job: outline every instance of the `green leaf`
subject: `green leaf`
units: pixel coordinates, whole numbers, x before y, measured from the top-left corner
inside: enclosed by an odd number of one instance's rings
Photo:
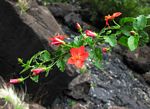
[[[145,17],[148,19],[150,18],[150,14]]]
[[[123,18],[119,21],[120,25],[124,25],[126,23],[133,22],[135,19],[132,17],[125,17]]]
[[[79,46],[83,45],[83,42],[79,36],[78,36],[74,38],[74,42],[72,42],[72,46],[73,45],[77,47],[81,47]]]
[[[136,30],[142,30],[146,27],[147,23],[147,18],[143,15],[141,15],[137,17],[135,21],[134,19],[133,26],[133,28]]]
[[[102,69],[103,67],[101,62],[95,60],[94,62],[93,60],[93,63],[97,68]]]
[[[105,33],[108,35],[112,33],[112,30],[109,30]]]
[[[123,34],[127,36],[130,36],[131,35],[130,32],[132,30],[132,26],[125,25],[125,26],[121,28],[122,35]]]
[[[139,37],[137,36],[130,36],[128,39],[128,46],[131,51],[133,51],[137,48],[139,40]]]
[[[102,59],[102,52],[100,48],[94,48],[94,54],[95,52],[94,57],[95,58],[97,58],[95,59],[101,61]]]
[[[91,37],[87,37],[85,40],[85,41],[88,45],[93,46],[94,43],[92,38]]]
[[[63,72],[64,72],[65,68],[65,63],[63,59],[59,59],[61,60],[58,60],[56,64],[59,69]]]
[[[40,60],[45,61],[43,62],[48,61],[51,59],[51,55],[50,54],[47,50],[43,52],[40,56]]]
[[[47,77],[49,75],[49,71],[53,68],[48,68],[50,69],[46,69],[45,77]]]
[[[114,35],[109,36],[105,36],[105,38],[104,36],[105,42],[109,43],[113,48],[116,44],[117,45],[116,35],[112,34]]]
[[[93,59],[98,60],[96,61],[101,61],[102,59],[102,52],[100,48],[94,48],[89,51],[90,55],[90,58]]]
[[[32,80],[37,83],[38,83],[39,79],[39,75],[31,77],[30,76],[31,80]]]
[[[128,43],[128,37],[124,36],[123,35],[120,39],[119,37],[118,43],[126,47],[128,47],[127,41]]]
[[[140,34],[140,45],[142,45],[142,46],[150,41],[150,38],[147,32],[143,31],[141,31]]]
[[[27,61],[27,63],[22,65],[23,68],[24,66],[24,69],[19,73],[21,74],[30,69],[30,61]]]
[[[101,35],[106,32],[106,30],[110,29],[108,28],[104,28],[100,31],[99,35]]]

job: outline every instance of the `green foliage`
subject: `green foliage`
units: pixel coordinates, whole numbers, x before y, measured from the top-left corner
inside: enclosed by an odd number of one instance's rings
[[[108,37],[104,37],[106,43],[107,42],[108,43],[113,47],[117,45],[117,38],[115,34],[112,34]]]
[[[148,15],[150,11],[150,7],[149,0],[82,0],[80,1],[84,4],[85,3],[89,3],[91,5],[91,9],[94,14],[99,13],[100,13],[104,15],[108,15],[106,14],[112,13],[118,11],[122,12],[124,15],[122,16],[134,16],[134,17],[140,14]]]
[[[38,83],[39,79],[39,75],[35,76],[31,77],[33,76],[30,77],[31,79],[32,80],[37,83]]]
[[[142,15],[139,16],[134,20],[133,25],[134,29],[137,30],[142,30],[146,27],[147,23],[147,19],[146,16]]]
[[[139,15],[139,16],[135,18],[131,17],[126,17],[121,19],[119,23],[120,23],[121,27],[121,31],[123,35],[121,38],[119,38],[118,42],[122,45],[127,47],[128,46],[131,51],[135,50],[138,46],[139,44],[141,45],[145,45],[143,44],[149,42],[149,38],[148,34],[145,30],[148,24],[147,20],[148,17],[143,15]],[[139,42],[140,39],[140,44]]]
[[[135,50],[138,46],[139,38],[138,36],[130,36],[128,39],[128,43],[127,41],[128,45],[128,46],[131,51]]]

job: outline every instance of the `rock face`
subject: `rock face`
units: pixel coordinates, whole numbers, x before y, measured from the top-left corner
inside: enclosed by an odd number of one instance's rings
[[[135,52],[129,52],[129,51],[124,53],[124,60],[127,65],[132,69],[139,73],[143,73],[142,74],[147,72],[150,71],[150,48],[149,46],[146,46],[138,48]]]
[[[35,84],[30,81],[27,81],[28,93],[31,94],[35,101],[40,102],[44,105],[51,105],[57,97],[55,103],[59,105],[61,102],[61,106],[56,108],[56,105],[54,103],[54,109],[59,109],[69,108],[67,100],[69,99],[77,101],[76,105],[72,106],[72,109],[126,109],[150,109],[150,89],[145,82],[134,75],[132,70],[131,70],[118,58],[117,54],[111,54],[109,57],[108,62],[104,64],[104,69],[100,70],[94,68],[90,62],[86,63],[89,65],[87,74],[79,75],[79,77],[69,76],[66,72],[73,72],[68,67],[64,73],[59,73],[58,69],[54,69],[50,74],[48,78],[41,79],[39,84]],[[21,57],[26,60],[39,50],[46,49],[51,52],[53,51],[53,47],[48,46],[48,37],[53,35],[57,33],[64,34],[62,30],[50,12],[46,7],[40,6],[33,0],[31,4],[31,8],[25,13],[21,14],[14,2],[0,0],[0,52],[1,50],[0,59],[0,75],[6,78],[12,77],[12,75],[17,75],[17,71],[19,71],[19,67],[17,63],[17,57]],[[71,14],[67,14],[65,18],[66,22],[75,22],[70,19]],[[59,94],[60,95],[64,96],[60,99],[59,103],[57,102]],[[63,90],[65,93],[62,95]]]
[[[8,1],[2,0],[0,0],[0,18],[1,16],[0,23],[0,52],[1,50],[0,59],[0,75],[4,77],[5,79],[16,78],[20,69],[17,60],[18,57],[22,58],[26,60],[32,56],[32,55],[41,50],[46,49],[52,52],[52,47],[49,46],[48,41],[48,37],[55,35],[57,33],[63,34],[62,30],[52,15],[48,10],[48,9],[38,5],[35,0],[33,0],[31,4],[31,8],[25,13],[21,14],[20,11],[16,5],[16,3],[9,0]],[[42,78],[38,84],[36,84],[30,81],[27,81],[26,83],[28,87],[27,92],[32,95],[33,99],[37,102],[42,101],[41,103],[44,105],[50,105],[54,100],[62,91],[62,90],[67,88],[68,83],[74,78],[69,76],[65,73],[60,72],[56,69],[54,69],[50,74],[49,78],[44,79],[43,81]]]
[[[116,58],[116,54],[112,54],[109,58],[108,63],[103,64],[105,66],[103,70],[98,70],[92,67],[91,66],[89,71],[92,79],[88,80],[89,76],[82,78],[79,79],[75,78],[76,80],[71,81],[78,84],[74,85],[74,88],[69,89],[72,91],[68,94],[72,97],[75,99],[82,100],[86,102],[85,105],[88,109],[149,109],[150,107],[150,92],[149,94],[150,89],[149,87],[142,79],[138,80],[139,78],[134,75],[133,76],[133,71],[132,71],[125,66],[123,62],[117,57]],[[85,91],[83,92],[83,88],[78,87],[83,85],[84,84],[88,84],[90,81],[91,85],[90,89],[89,88],[84,86],[84,90],[85,90],[89,90],[89,92]],[[83,79],[87,81],[83,82]],[[80,92],[78,91],[79,89],[77,88],[80,88]],[[89,103],[92,105],[87,105]],[[79,97],[79,93],[81,94]],[[71,92],[72,95],[70,95]]]

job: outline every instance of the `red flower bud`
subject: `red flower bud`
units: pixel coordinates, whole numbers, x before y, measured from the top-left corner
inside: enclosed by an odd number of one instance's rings
[[[46,70],[45,68],[35,68],[37,69],[32,69],[31,72],[33,72],[33,76],[38,75]]]
[[[76,27],[78,31],[82,31],[82,29],[79,23],[76,23]]]
[[[85,32],[87,36],[94,37],[96,36],[96,33],[91,31],[92,30],[86,30]]]
[[[105,47],[103,49],[102,47],[102,52],[105,53],[110,49]]]
[[[58,45],[65,44],[65,42],[63,41],[65,37],[66,36],[61,35],[57,35],[52,38],[49,38],[50,41],[51,39],[51,44],[54,45]]]
[[[24,81],[24,78],[19,78],[15,79],[10,79],[9,83],[11,84],[15,84],[20,83]]]

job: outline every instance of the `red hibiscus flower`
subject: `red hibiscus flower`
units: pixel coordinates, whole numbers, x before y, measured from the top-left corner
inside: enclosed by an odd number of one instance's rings
[[[84,61],[87,59],[89,54],[87,54],[89,53],[85,51],[85,48],[86,47],[82,46],[78,48],[71,48],[70,50],[71,56],[68,60],[68,64],[73,64],[78,68],[82,68],[83,64],[84,66]]]
[[[58,45],[65,44],[65,42],[63,41],[65,37],[62,35],[57,35],[52,38],[49,38],[50,41],[51,39],[51,43],[50,44],[54,45]]]
[[[113,13],[113,15],[109,16],[111,15],[105,16],[106,26],[109,26],[109,22],[107,21],[112,20],[117,17],[118,17],[123,13],[119,12],[115,12],[117,13]]]
[[[20,83],[24,81],[24,78],[19,78],[15,79],[10,79],[9,83],[11,84],[15,84]]]
[[[94,37],[96,36],[96,33],[91,31],[92,30],[86,30],[85,32],[87,36]]]
[[[46,70],[44,69],[46,68],[35,68],[37,69],[32,69],[31,72],[33,72],[33,76],[38,75]]]

